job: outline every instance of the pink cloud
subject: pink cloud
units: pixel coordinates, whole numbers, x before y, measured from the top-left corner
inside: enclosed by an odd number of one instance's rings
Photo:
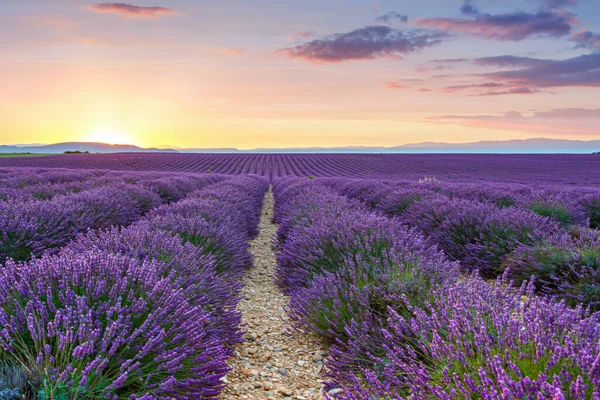
[[[563,37],[571,33],[572,25],[578,22],[574,16],[568,12],[552,10],[554,11],[543,11],[533,14],[520,11],[510,13],[493,15],[489,14],[475,14],[475,18],[421,18],[415,21],[421,26],[453,32],[458,32],[490,40],[511,41],[519,41],[531,37],[541,36],[552,37]]]
[[[86,6],[86,8],[97,13],[108,13],[115,14],[122,18],[157,18],[166,15],[171,15],[177,13],[174,10],[162,7],[144,7],[121,3],[103,3]]]
[[[538,64],[532,63],[526,68],[504,71],[493,72],[479,75],[481,78],[498,82],[502,82],[513,87],[545,88],[562,87],[600,87],[600,53],[592,53],[564,60],[546,61]]]
[[[429,92],[433,91],[431,89],[423,88],[417,88],[405,85],[406,84],[401,83],[398,81],[387,81],[389,82],[385,82],[385,86],[390,89],[399,90],[414,90],[420,92]]]
[[[476,97],[491,96],[512,95],[529,94],[533,94],[541,92],[540,90],[528,88],[529,87],[515,87],[507,90],[497,91],[491,91],[477,94]]]
[[[390,89],[402,90],[407,89],[411,89],[411,87],[405,85],[397,82],[391,81],[389,82],[385,82],[385,86]]]
[[[309,31],[306,31],[302,32],[294,33],[287,38],[291,41],[296,41],[300,40],[307,39],[314,37],[315,35],[313,32]]]
[[[572,35],[569,39],[577,44],[576,48],[583,48],[600,49],[600,34],[589,31],[584,30],[576,33]]]
[[[240,56],[246,52],[246,50],[241,48],[225,48],[220,50],[220,53],[224,55],[235,56]]]
[[[513,111],[500,115],[447,115],[429,118],[425,120],[434,123],[458,125],[460,126],[485,128],[511,131],[532,132],[561,135],[566,133],[580,135],[597,135],[600,122],[600,109],[569,108],[535,112],[531,115],[523,115],[522,113]]]
[[[475,65],[487,67],[502,67],[507,69],[484,73],[469,75],[469,78],[480,78],[480,82],[475,81],[466,84],[444,87],[444,93],[454,93],[464,91],[474,91],[473,96],[489,96],[512,95],[543,93],[553,93],[547,90],[554,88],[573,87],[600,88],[600,53],[595,52],[567,59],[559,60],[539,59],[506,55],[502,56],[479,58],[472,60]],[[501,89],[484,91],[481,89],[496,89]]]
[[[444,93],[454,93],[468,89],[479,88],[495,88],[504,86],[504,84],[495,82],[487,82],[485,83],[477,84],[459,85],[449,86],[443,89]]]
[[[77,40],[80,44],[90,46],[97,46],[103,44],[104,44],[101,40],[95,37],[78,37]]]

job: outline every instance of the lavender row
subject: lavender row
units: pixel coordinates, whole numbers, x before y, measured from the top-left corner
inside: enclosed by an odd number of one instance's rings
[[[566,300],[571,306],[581,302],[595,310],[600,310],[600,231],[584,227],[588,224],[593,228],[598,227],[600,192],[592,190],[556,188],[537,190],[524,186],[488,184],[475,186],[433,182],[396,184],[391,182],[333,179],[320,182],[382,214],[386,215],[408,225],[417,227],[439,245],[449,257],[460,262],[465,272],[476,270],[489,279],[504,273],[518,285],[534,277],[537,291]]]
[[[519,290],[512,289],[504,280],[491,285],[475,276],[459,277],[457,264],[447,260],[432,242],[396,219],[388,219],[368,211],[361,203],[338,194],[315,181],[288,179],[276,183],[277,219],[280,224],[278,268],[278,283],[291,295],[290,312],[298,327],[315,333],[332,346],[327,362],[329,382],[330,396],[341,399],[397,398],[479,398],[490,399],[513,398],[553,398],[598,399],[600,383],[600,314],[589,315],[580,305],[575,308],[533,295],[534,283]]]
[[[256,232],[262,199],[268,183],[258,178],[240,177],[214,184],[190,194],[185,200],[158,208],[138,222],[126,228],[113,227],[106,231],[92,231],[80,237],[57,255],[47,255],[27,263],[17,264],[10,260],[0,272],[0,323],[4,328],[0,336],[0,392],[5,381],[19,383],[4,389],[28,398],[67,398],[90,399],[102,398],[159,399],[216,399],[223,387],[223,378],[228,369],[226,360],[232,353],[232,345],[241,341],[240,315],[235,309],[239,296],[242,269],[251,261],[246,240]]]
[[[0,186],[4,188],[21,188],[34,185],[47,184],[60,184],[81,181],[95,178],[107,175],[110,171],[102,170],[59,169],[29,168],[0,168]]]
[[[206,179],[202,175],[186,174],[174,174],[155,172],[136,172],[132,171],[124,172],[93,170],[48,169],[18,168],[0,169],[0,201],[50,200],[56,196],[77,193],[109,185],[122,184],[134,184],[154,191],[166,202],[179,200],[191,191],[196,189],[195,183]]]
[[[458,264],[451,262],[430,242],[415,229],[407,228],[397,222],[369,211],[357,201],[348,199],[316,182],[291,178],[275,181],[276,219],[280,224],[278,232],[277,283],[290,297],[290,316],[298,328],[316,333],[322,340],[332,345],[339,357],[328,359],[330,388],[336,388],[345,381],[345,375],[369,366],[363,362],[374,350],[383,351],[378,344],[383,341],[382,331],[387,327],[388,309],[402,307],[407,314],[410,310],[404,306],[403,298],[409,295],[412,306],[425,304],[433,287],[447,280],[455,281],[459,276]],[[349,329],[357,325],[363,334],[357,338]]]
[[[411,204],[424,198],[439,196],[452,199],[461,199],[487,203],[502,208],[514,206],[529,210],[540,215],[549,217],[565,227],[572,225],[588,226],[594,228],[600,227],[600,191],[596,188],[583,188],[559,186],[547,186],[543,188],[515,184],[511,185],[491,182],[474,184],[443,182],[434,180],[408,181],[362,180],[338,178],[320,180],[342,194],[357,199],[389,216],[400,215]]]
[[[151,210],[167,201],[176,200],[188,192],[226,178],[217,176],[186,177],[180,178],[141,176],[134,174],[124,174],[107,184],[78,193],[54,196],[51,200],[30,200],[14,199],[0,203],[0,263],[9,258],[17,261],[39,256],[47,251],[55,252],[76,237],[76,235],[89,229],[103,229],[113,225],[129,225]]]

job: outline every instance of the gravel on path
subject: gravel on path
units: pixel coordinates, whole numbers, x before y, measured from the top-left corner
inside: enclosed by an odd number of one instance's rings
[[[323,366],[325,348],[319,346],[314,337],[297,331],[292,328],[286,311],[289,300],[274,283],[276,259],[272,246],[272,241],[276,234],[277,225],[272,223],[274,202],[272,190],[270,188],[265,197],[261,218],[259,235],[252,241],[250,250],[254,257],[253,268],[247,271],[244,280],[243,298],[237,307],[242,313],[246,331],[245,342],[237,347],[235,355],[229,362],[232,369],[226,377],[227,386],[220,398],[225,400],[242,399],[261,399],[310,400],[323,399],[321,373]]]

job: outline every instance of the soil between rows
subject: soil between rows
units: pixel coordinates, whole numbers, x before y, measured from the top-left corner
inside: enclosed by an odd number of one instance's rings
[[[227,386],[220,398],[229,400],[238,399],[322,399],[322,381],[320,377],[323,366],[324,349],[319,346],[314,337],[296,331],[292,328],[286,311],[289,300],[274,283],[276,259],[272,246],[272,242],[277,230],[277,225],[272,223],[274,201],[271,188],[265,195],[258,236],[252,240],[250,250],[254,257],[253,268],[247,271],[244,280],[243,298],[237,308],[242,312],[246,333],[245,342],[236,348],[236,354],[230,361],[231,371],[227,376]]]

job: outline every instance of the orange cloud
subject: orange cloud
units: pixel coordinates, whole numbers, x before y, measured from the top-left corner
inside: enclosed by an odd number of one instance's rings
[[[224,55],[236,56],[240,56],[246,52],[246,50],[241,48],[225,48],[220,50],[220,53]]]
[[[166,15],[171,15],[177,13],[174,10],[162,7],[144,7],[121,3],[103,3],[86,6],[86,8],[97,13],[110,13],[115,14],[122,18],[157,18]]]

